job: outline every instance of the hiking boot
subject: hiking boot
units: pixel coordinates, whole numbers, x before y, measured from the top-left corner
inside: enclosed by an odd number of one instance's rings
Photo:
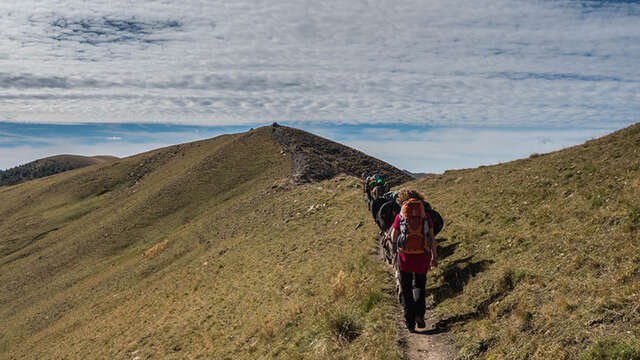
[[[414,333],[416,332],[415,327],[415,323],[413,323],[405,322],[407,328],[410,333]]]
[[[417,327],[420,328],[425,328],[426,326],[425,321],[423,317],[416,316],[415,321]]]

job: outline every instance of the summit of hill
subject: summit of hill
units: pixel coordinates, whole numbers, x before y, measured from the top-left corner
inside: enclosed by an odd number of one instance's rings
[[[413,179],[411,175],[394,167],[387,163],[367,155],[362,152],[338,143],[301,130],[279,125],[275,122],[270,128],[271,136],[292,154],[292,166],[294,177],[299,181],[319,181],[331,178],[340,173],[360,177],[364,173],[376,172],[384,177],[391,184],[398,185]]]

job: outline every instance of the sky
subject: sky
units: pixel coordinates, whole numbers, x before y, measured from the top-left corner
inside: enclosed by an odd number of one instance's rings
[[[0,170],[45,156],[63,153],[126,156],[163,146],[210,137],[277,122],[315,132],[414,172],[433,172],[498,163],[577,144],[640,121],[640,1],[522,0],[293,1],[135,0],[26,0],[0,3]]]

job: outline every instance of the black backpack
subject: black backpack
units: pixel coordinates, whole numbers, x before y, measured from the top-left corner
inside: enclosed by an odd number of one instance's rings
[[[436,235],[442,230],[443,226],[443,219],[439,213],[432,208],[430,204],[426,201],[423,201],[425,210],[425,213],[428,214],[432,222],[434,230],[434,236]]]
[[[377,214],[376,218],[376,222],[382,231],[386,231],[392,226],[396,216],[400,211],[400,207],[395,200],[391,200],[393,201],[388,201],[383,204],[380,208]]]
[[[377,198],[379,199],[372,200],[371,203],[371,211],[374,221],[376,221],[376,218],[378,213],[380,209],[386,201],[384,198]]]
[[[440,214],[436,211],[430,208],[425,208],[425,213],[429,213],[428,214],[432,221],[434,230],[434,236],[438,234],[441,231],[443,227],[443,219]]]

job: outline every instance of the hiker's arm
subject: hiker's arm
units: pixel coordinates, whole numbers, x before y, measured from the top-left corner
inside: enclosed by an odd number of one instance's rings
[[[396,245],[399,234],[399,231],[395,228],[392,227],[391,234],[391,240],[394,245],[395,243]]]
[[[431,266],[433,268],[437,267],[438,263],[437,243],[435,237],[434,233],[433,228],[429,228],[429,236],[431,240],[430,242],[431,244],[431,251],[432,255]]]

